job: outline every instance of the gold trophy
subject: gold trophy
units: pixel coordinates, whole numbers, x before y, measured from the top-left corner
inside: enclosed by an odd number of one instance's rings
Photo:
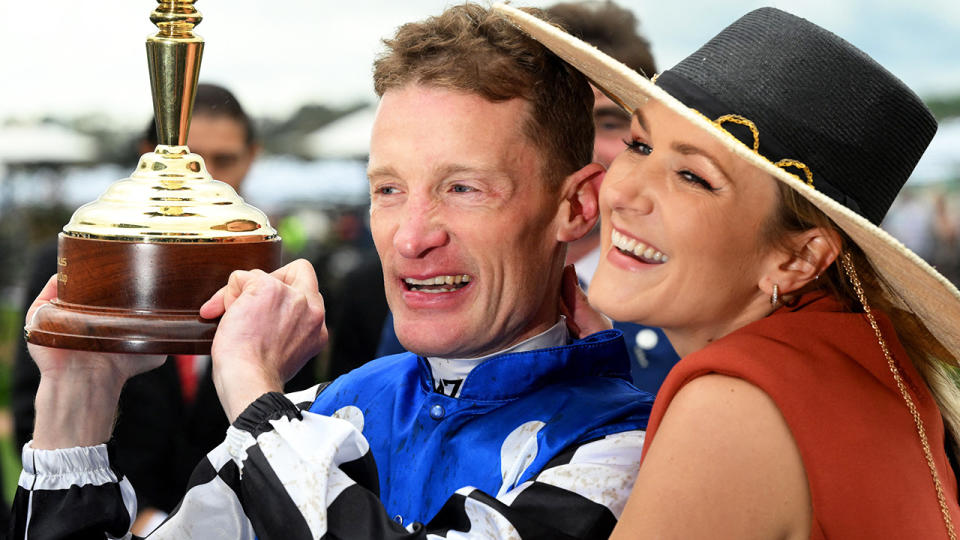
[[[230,185],[214,180],[206,170],[202,157],[189,151],[186,144],[204,43],[192,30],[202,19],[192,0],[157,0],[158,5],[149,17],[159,31],[147,39],[147,53],[159,144],[153,152],[143,155],[131,176],[113,184],[95,201],[78,208],[58,238],[58,297],[38,310],[25,329],[28,342],[52,347],[105,352],[179,354],[208,354],[218,321],[200,318],[198,308],[224,284],[233,270],[258,268],[269,272],[280,266],[281,240],[263,212],[245,203]]]

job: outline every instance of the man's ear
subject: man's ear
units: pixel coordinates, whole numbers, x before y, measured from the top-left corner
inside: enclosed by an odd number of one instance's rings
[[[776,250],[771,255],[771,269],[761,278],[760,287],[767,295],[772,294],[774,284],[778,285],[779,293],[783,295],[799,290],[819,277],[839,256],[841,243],[837,232],[828,228],[816,227],[790,235],[784,250]]]
[[[562,188],[562,197],[557,214],[558,224],[557,240],[561,242],[572,242],[586,235],[593,227],[599,218],[599,210],[598,197],[600,185],[606,172],[602,166],[596,163],[591,163],[565,178]]]

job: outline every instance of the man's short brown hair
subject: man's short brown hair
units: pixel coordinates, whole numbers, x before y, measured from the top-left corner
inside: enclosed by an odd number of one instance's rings
[[[594,132],[592,116],[593,95],[585,78],[536,41],[524,34],[509,22],[482,6],[467,3],[449,8],[439,16],[401,26],[393,38],[383,40],[388,50],[374,63],[374,84],[377,95],[414,83],[474,93],[492,102],[499,102],[522,97],[531,105],[523,125],[524,134],[540,149],[544,175],[551,187],[557,188],[564,178],[591,162]],[[545,16],[538,10],[528,10],[536,16]]]

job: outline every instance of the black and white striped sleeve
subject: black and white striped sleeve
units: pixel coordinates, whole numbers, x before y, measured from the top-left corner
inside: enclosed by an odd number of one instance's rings
[[[495,497],[473,488],[462,488],[455,493],[428,526],[429,538],[471,539],[478,538],[538,538],[567,539],[608,538],[624,507],[635,480],[644,438],[644,431],[629,431],[606,436],[567,450],[550,461],[534,479],[515,486],[504,485]]]
[[[624,506],[638,468],[644,432],[632,431],[611,435],[572,448],[552,460],[534,479],[515,486],[508,479],[496,495],[468,487],[458,489],[429,523],[403,526],[390,519],[379,500],[376,468],[366,440],[349,421],[301,411],[302,396],[267,394],[252,404],[229,429],[226,441],[210,453],[194,472],[185,498],[150,538],[259,539],[388,539],[607,538]],[[100,533],[90,538],[124,538],[122,523],[136,513],[128,507],[133,494],[116,475],[82,479],[75,470],[69,488],[64,481],[43,487],[45,475],[55,472],[42,467],[32,472],[37,482],[28,490],[22,476],[18,499],[29,496],[26,513],[17,510],[19,538],[64,538],[50,522],[57,521],[58,531],[69,531],[72,523]],[[97,504],[111,513],[111,529],[80,514]],[[95,458],[83,468],[110,469],[105,451],[97,450]],[[513,477],[519,478],[525,459],[521,454]],[[410,478],[410,489],[419,489],[417,479]]]
[[[19,480],[14,502],[14,538],[46,539],[125,538],[136,514],[136,498],[129,481],[110,467],[107,446],[81,447],[58,450],[34,450],[29,442],[24,448],[22,459],[23,468]]]

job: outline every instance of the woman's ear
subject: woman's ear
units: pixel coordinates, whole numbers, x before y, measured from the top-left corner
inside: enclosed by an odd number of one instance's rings
[[[769,295],[773,294],[773,285],[777,284],[780,294],[787,294],[802,288],[819,277],[839,256],[841,244],[839,234],[834,230],[822,227],[815,227],[792,235],[786,240],[788,250],[778,250],[772,254],[772,268],[761,278],[760,289]]]
[[[559,206],[557,216],[559,223],[557,231],[557,240],[561,242],[572,242],[586,235],[593,227],[599,218],[599,207],[598,200],[599,188],[606,171],[600,164],[592,163],[569,175],[564,181],[562,191],[562,199]]]

